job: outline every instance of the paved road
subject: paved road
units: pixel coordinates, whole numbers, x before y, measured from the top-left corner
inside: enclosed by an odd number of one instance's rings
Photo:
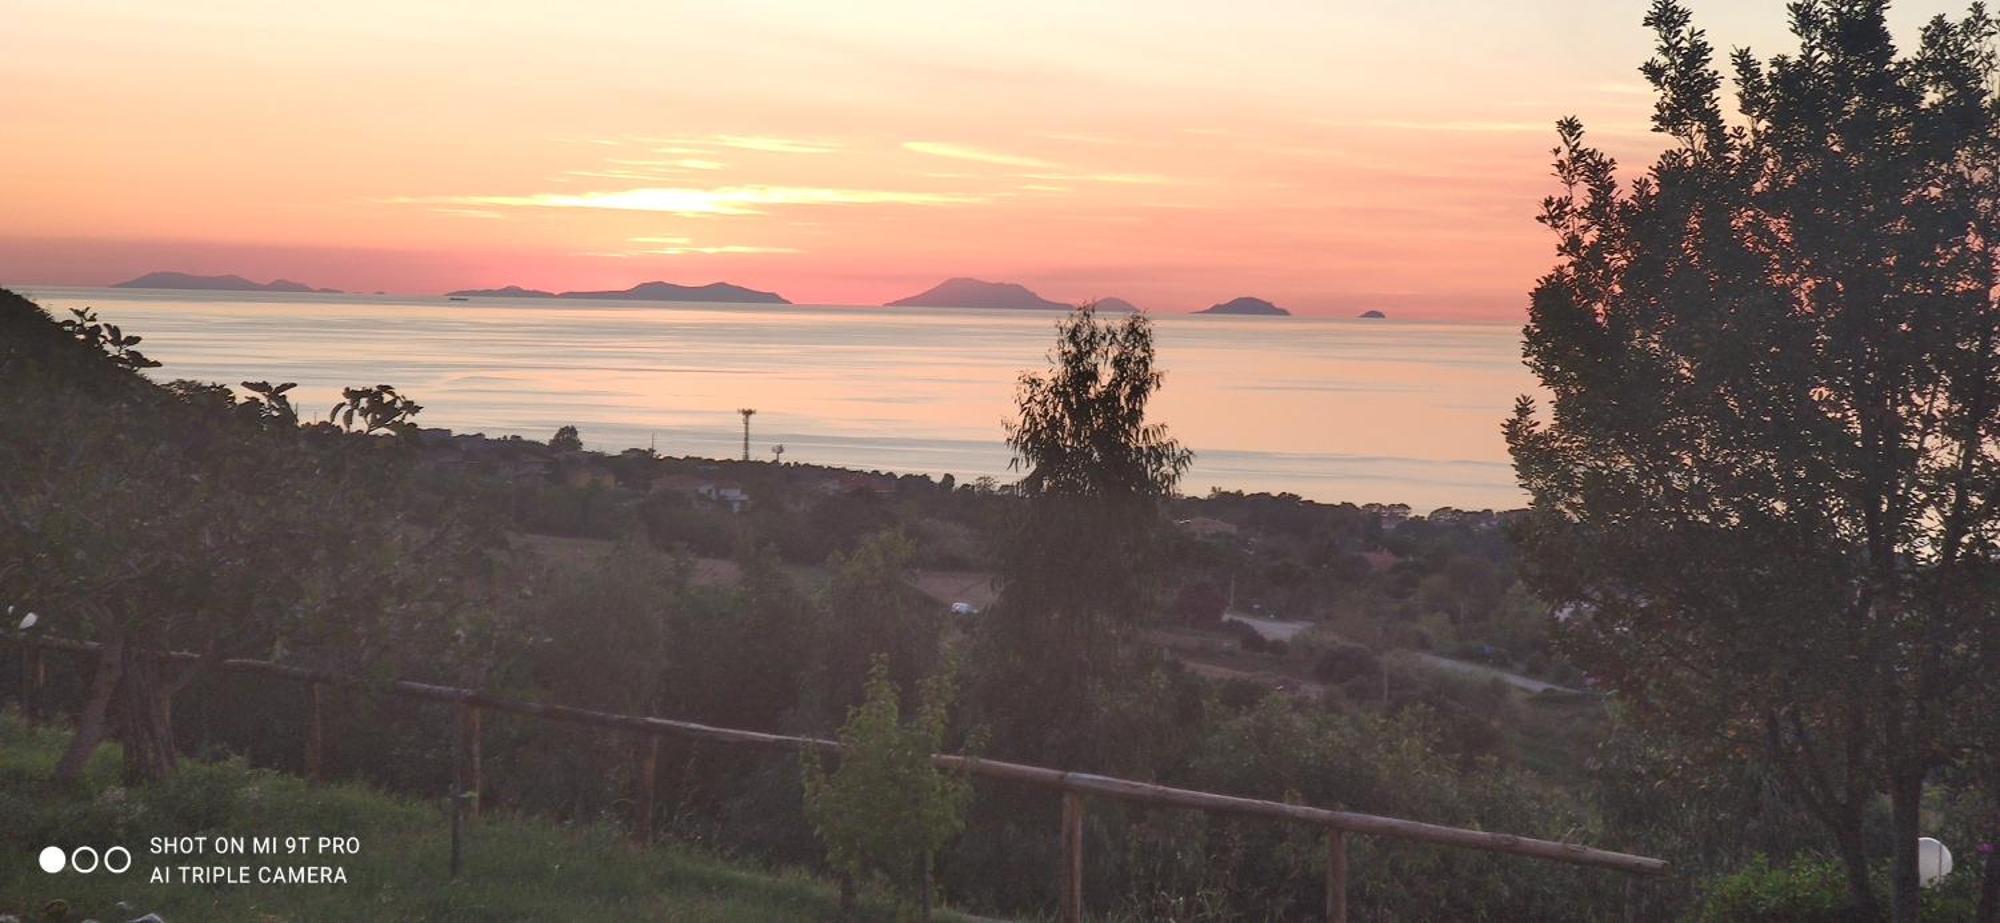
[[[1230,613],[1223,616],[1223,620],[1239,622],[1249,626],[1267,641],[1282,641],[1289,642],[1298,635],[1314,627],[1313,622],[1275,620]]]
[[[1445,671],[1476,678],[1498,678],[1509,685],[1533,694],[1549,691],[1576,693],[1580,691],[1485,665],[1440,656],[1424,652],[1409,652],[1409,656],[1426,665]]]

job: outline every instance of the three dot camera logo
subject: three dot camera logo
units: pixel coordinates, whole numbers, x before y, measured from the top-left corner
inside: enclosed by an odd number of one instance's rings
[[[111,874],[121,874],[129,870],[133,861],[130,852],[123,846],[113,846],[102,850],[89,846],[81,846],[68,850],[58,846],[48,846],[39,853],[39,865],[45,873],[54,874],[62,872],[66,869],[81,874],[92,874],[100,871]]]

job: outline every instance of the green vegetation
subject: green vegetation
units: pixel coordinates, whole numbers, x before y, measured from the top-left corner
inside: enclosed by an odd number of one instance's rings
[[[35,921],[48,901],[66,900],[75,919],[123,920],[152,911],[171,921],[242,923],[408,920],[451,921],[606,919],[717,921],[825,920],[838,912],[836,888],[798,872],[772,873],[681,847],[635,848],[611,825],[559,825],[502,815],[472,825],[461,878],[448,879],[449,833],[441,804],[388,795],[358,784],[310,786],[296,778],[249,767],[240,759],[221,762],[184,761],[169,780],[122,787],[115,746],[96,753],[76,788],[56,789],[49,781],[66,739],[55,730],[29,730],[12,713],[0,715],[0,846],[9,856],[30,856],[46,844],[124,844],[136,855],[132,871],[122,876],[45,875],[31,862],[0,862],[0,912]],[[148,886],[144,875],[153,865],[140,848],[151,835],[270,835],[338,833],[360,838],[360,854],[333,860],[346,870],[347,885]],[[890,909],[871,897],[861,905],[867,919],[889,919]]]
[[[1506,433],[1533,509],[1503,512],[1311,503],[1288,495],[1176,494],[1190,454],[1146,414],[1165,380],[1143,315],[1107,322],[1085,307],[1060,321],[1047,368],[1023,374],[1006,439],[1021,479],[1012,484],[584,450],[573,426],[546,443],[420,429],[417,404],[388,385],[349,388],[321,422],[292,405],[289,384],[153,382],[136,338],[86,312],[60,325],[23,299],[0,293],[0,604],[40,613],[39,631],[101,642],[96,660],[59,672],[50,696],[78,717],[72,733],[1,750],[0,800],[46,840],[321,822],[370,840],[370,892],[405,918],[831,914],[828,888],[731,872],[710,854],[948,895],[953,905],[1030,916],[1056,905],[1058,799],[1003,784],[962,790],[921,758],[979,742],[982,756],[1607,847],[1669,859],[1676,877],[1640,890],[1640,919],[2000,919],[2000,671],[2000,452],[2000,117],[1992,16],[1938,19],[1899,57],[1875,0],[1795,3],[1796,57],[1735,56],[1741,119],[1724,116],[1711,46],[1679,4],[1654,3],[1656,123],[1671,147],[1631,189],[1567,119],[1543,221],[1558,234],[1558,265],[1535,290],[1526,354],[1552,400],[1546,413],[1525,400]],[[486,810],[464,882],[429,879],[444,827],[434,808],[341,786],[310,790],[259,769],[297,768],[303,699],[212,668],[221,656],[480,687],[502,695],[849,741],[837,769],[780,755],[497,719],[484,728]],[[1322,832],[1091,800],[1083,819],[1087,910],[1109,920],[1305,919],[1319,913],[1326,844]],[[1360,919],[1600,921],[1620,907],[1625,883],[1601,871],[1358,837],[1351,847],[1351,908]],[[438,797],[452,779],[449,715],[345,688],[326,702],[329,773],[412,797]],[[1959,870],[1919,891],[1913,847],[1920,832],[1954,846]],[[949,664],[963,664],[964,708],[898,698]],[[579,892],[546,863],[561,849],[604,856]],[[242,896],[181,889],[162,899],[181,911]],[[156,647],[205,655],[170,669],[136,652]],[[650,853],[618,845],[635,830],[678,845]]]
[[[2000,593],[2000,450],[2000,89],[1994,44],[2000,23],[1977,3],[1962,18],[1934,17],[1911,52],[1901,55],[1887,28],[1884,2],[1804,2],[1791,7],[1800,52],[1763,61],[1745,49],[1733,55],[1739,113],[1725,115],[1713,49],[1681,3],[1657,0],[1646,18],[1659,43],[1643,72],[1658,94],[1653,126],[1671,145],[1628,191],[1574,119],[1563,121],[1555,171],[1563,186],[1540,218],[1559,238],[1559,262],[1534,291],[1525,355],[1552,399],[1546,416],[1524,397],[1506,435],[1533,508],[1520,533],[1527,579],[1538,597],[1573,614],[1564,637],[1571,656],[1612,690],[1636,726],[1669,742],[1677,771],[1733,776],[1755,758],[1787,805],[1819,826],[1821,846],[1839,859],[1857,918],[1917,921],[1921,904],[1916,842],[1926,831],[1926,783],[2000,795],[1991,752],[2000,742],[2000,620],[1992,602]],[[2000,889],[1991,889],[1978,918],[2000,920]],[[1893,859],[1886,889],[1870,873],[1883,853]]]
[[[930,762],[945,738],[955,677],[948,671],[925,680],[917,715],[905,722],[886,659],[878,657],[870,667],[863,704],[853,709],[837,737],[842,746],[836,769],[829,771],[810,753],[805,762],[805,815],[827,847],[829,864],[853,881],[879,877],[905,897],[916,895],[922,920],[930,917],[934,862],[938,852],[964,829],[964,812],[971,795],[971,779],[939,770]]]
[[[1163,505],[1193,457],[1158,424],[1145,422],[1146,406],[1163,379],[1154,365],[1150,322],[1140,313],[1115,322],[1101,321],[1087,305],[1060,322],[1046,372],[1022,374],[1019,385],[1020,418],[1007,426],[1022,498],[998,553],[1000,598],[983,620],[975,652],[972,708],[976,720],[990,728],[999,757],[1085,770],[1104,770],[1116,765],[1116,755],[1105,752],[1111,714],[1102,708],[1126,682],[1145,682],[1146,664],[1132,661],[1128,635],[1160,601],[1152,576],[1159,563]],[[1049,724],[1050,715],[1064,715],[1058,727]]]
[[[430,665],[462,662],[491,642],[489,585],[506,558],[492,512],[416,482],[400,448],[418,407],[388,386],[348,389],[325,422],[303,427],[283,388],[253,382],[240,402],[224,387],[187,382],[156,385],[138,373],[152,363],[130,349],[137,339],[84,313],[60,326],[35,306],[10,294],[0,303],[0,497],[0,597],[46,615],[41,630],[104,645],[58,775],[73,780],[106,734],[117,734],[131,779],[161,779],[172,773],[179,755],[170,721],[175,696],[195,674],[169,672],[137,651],[182,648],[222,657],[296,650],[329,667],[396,670],[413,654]]]
[[[1758,855],[1742,871],[1718,879],[1696,923],[1844,923],[1854,918],[1846,871],[1838,860],[1806,857],[1783,867],[1773,867],[1765,856]],[[1919,919],[1928,923],[1947,923],[1975,919],[1977,899],[1974,874],[1959,874],[1926,893]],[[1886,884],[1887,866],[1879,865],[1873,869],[1876,887]]]
[[[530,441],[442,440],[407,425],[407,399],[389,387],[353,389],[354,425],[300,424],[282,385],[250,381],[241,400],[214,386],[148,383],[16,298],[0,348],[11,383],[2,450],[41,460],[17,493],[52,511],[74,511],[91,490],[50,491],[48,483],[126,484],[198,528],[200,512],[172,493],[171,476],[194,469],[217,510],[251,510],[205,543],[141,528],[63,570],[69,581],[0,566],[7,603],[47,614],[39,631],[103,639],[99,622],[72,618],[74,600],[162,598],[205,609],[200,619],[133,605],[130,624],[155,634],[149,642],[361,673],[477,685],[503,695],[827,737],[864,698],[868,663],[884,654],[892,681],[908,689],[954,655],[966,665],[968,707],[935,738],[935,749],[957,750],[978,736],[994,758],[1045,760],[1174,784],[1586,841],[1608,835],[1558,785],[1581,784],[1576,760],[1597,730],[1584,718],[1560,746],[1536,740],[1548,777],[1527,773],[1509,741],[1531,740],[1544,707],[1390,657],[1381,674],[1307,694],[1252,680],[1210,680],[1147,634],[1178,626],[1174,588],[1194,582],[1255,588],[1265,560],[1353,599],[1401,600],[1349,625],[1395,624],[1416,607],[1444,604],[1464,614],[1467,637],[1498,621],[1458,591],[1488,593],[1488,583],[1427,581],[1432,566],[1504,548],[1491,513],[1414,517],[1272,497],[1171,498],[1173,444],[1143,421],[1143,396],[1158,385],[1142,323],[1079,332],[1050,374],[1086,413],[1037,422],[1092,452],[1034,451],[1049,475],[1039,493],[759,463],[715,465],[755,499],[739,513],[681,484],[706,463],[636,454],[555,456]],[[629,738],[499,719],[485,725],[485,809],[583,828],[623,828],[773,864],[830,869],[808,814],[796,758],[667,740],[650,753]],[[1102,803],[1087,812],[1087,897],[1094,913],[1151,919],[1239,914],[1296,918],[1318,905],[1321,840],[1313,834]],[[1360,842],[1356,847],[1356,910],[1474,919],[1591,919],[1617,899],[1603,875],[1500,858]],[[992,785],[974,790],[962,833],[936,856],[937,891],[953,904],[1012,914],[1045,912],[1054,902],[1057,798]],[[172,678],[172,751],[299,769],[304,696],[199,664]],[[334,691],[325,701],[328,773],[430,798],[450,788],[450,715],[357,691]],[[213,437],[189,459],[151,471],[137,449],[167,435],[143,425],[148,416]],[[54,671],[57,703],[82,712],[112,672],[103,661]],[[19,506],[0,506],[0,535],[29,560],[56,548]],[[968,617],[918,590],[954,573],[947,592],[979,594],[985,576],[1001,574],[1001,598]],[[1274,670],[1312,671],[1318,647],[1338,639],[1284,644],[1285,653],[1224,652]],[[1396,560],[1383,570],[1312,564],[1316,548],[1359,557],[1387,546]],[[1239,533],[1201,537],[1169,521],[1188,503]],[[1122,444],[1139,463],[1102,478],[1086,469]],[[335,555],[317,543],[352,536],[384,554]],[[534,535],[567,521],[617,541]],[[281,473],[296,470],[354,488],[330,491]],[[634,814],[649,769],[656,814]],[[291,532],[232,534],[264,523],[292,523]],[[182,569],[147,569],[163,546]],[[1434,889],[1410,878],[1450,870]],[[191,582],[200,565],[229,580]],[[67,453],[103,441],[119,452]],[[272,470],[271,480],[216,473]]]

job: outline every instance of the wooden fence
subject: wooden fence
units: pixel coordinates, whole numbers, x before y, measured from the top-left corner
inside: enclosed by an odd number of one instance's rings
[[[1066,923],[1082,921],[1083,823],[1086,795],[1140,804],[1301,823],[1325,830],[1328,844],[1323,918],[1334,923],[1347,922],[1348,836],[1376,836],[1588,866],[1628,873],[1625,919],[1633,919],[1633,888],[1638,876],[1664,876],[1669,868],[1663,860],[1568,843],[1179,788],[1118,778],[953,754],[936,754],[932,760],[939,768],[1058,791],[1062,796],[1060,919]],[[458,869],[461,812],[478,815],[477,792],[482,791],[481,714],[490,711],[636,734],[647,739],[646,762],[656,761],[660,736],[789,751],[839,752],[838,742],[502,698],[471,689],[400,680],[386,683],[259,660],[227,659],[206,661],[222,671],[281,677],[305,684],[307,715],[304,762],[309,779],[320,781],[323,764],[322,690],[326,687],[350,687],[414,699],[453,704],[457,717],[453,771],[453,872]],[[96,643],[62,639],[35,639],[21,634],[0,636],[21,648],[22,707],[32,721],[43,713],[42,688],[46,678],[45,650],[96,653]],[[655,774],[644,772],[637,797],[642,837],[650,842]],[[200,654],[178,651],[145,653],[168,662],[204,663]]]

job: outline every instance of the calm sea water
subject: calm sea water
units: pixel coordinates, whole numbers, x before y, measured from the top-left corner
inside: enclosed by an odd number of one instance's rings
[[[1020,372],[1043,367],[1057,318],[1046,313],[494,299],[245,294],[27,287],[22,291],[59,315],[84,305],[146,339],[140,349],[164,364],[156,378],[295,381],[302,408],[329,408],[342,385],[392,384],[424,405],[422,425],[545,439],[561,424],[577,425],[588,448],[611,451],[654,444],[662,454],[735,457],[741,452],[740,408],[753,407],[752,452],[761,459],[782,443],[785,460],[882,470],[1010,479],[1002,433]],[[1337,319],[1158,316],[1156,334],[1165,383],[1153,411],[1197,455],[1183,492],[1206,493],[1211,487],[1294,493],[1321,500],[1500,509],[1522,505],[1498,430],[1516,395],[1534,388],[1519,359],[1518,327]]]

